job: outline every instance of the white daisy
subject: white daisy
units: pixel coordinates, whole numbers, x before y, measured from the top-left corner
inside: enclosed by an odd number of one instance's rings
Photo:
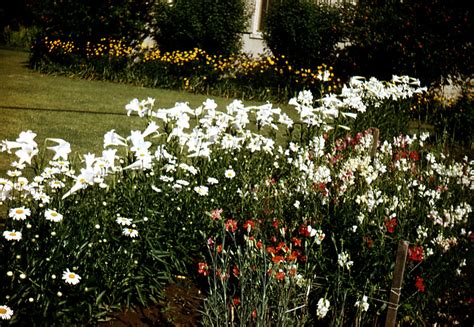
[[[230,179],[234,178],[236,174],[234,170],[232,169],[227,169],[225,172],[225,177],[229,179]]]
[[[194,191],[198,193],[200,196],[204,196],[208,195],[208,187],[204,186],[196,186],[195,188],[194,186]]]
[[[63,215],[54,210],[48,209],[47,209],[45,213],[45,216],[46,220],[52,221],[55,222],[59,222],[63,219]]]
[[[136,229],[128,228],[124,228],[122,232],[123,235],[128,236],[132,238],[138,237],[138,231]]]
[[[213,185],[218,184],[218,180],[217,179],[212,177],[208,177],[207,182],[209,183],[207,184]]]
[[[11,319],[11,318],[13,314],[14,313],[12,309],[5,305],[0,305],[0,318],[3,320],[7,320]]]
[[[125,226],[130,226],[132,223],[132,219],[127,218],[123,217],[119,217],[114,221],[119,224]]]
[[[15,220],[25,220],[27,216],[30,216],[31,214],[31,210],[24,207],[19,207],[17,208],[11,208],[9,211],[9,217],[13,218]]]
[[[7,231],[9,230],[3,232],[3,234],[4,238],[9,241],[17,241],[21,240],[22,236],[22,233],[14,230],[12,231]]]
[[[79,283],[81,278],[79,275],[73,272],[72,272],[68,269],[66,269],[63,273],[62,279],[68,284],[75,285]]]

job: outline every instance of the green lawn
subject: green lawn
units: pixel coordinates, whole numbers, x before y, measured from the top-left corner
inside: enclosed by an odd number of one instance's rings
[[[37,141],[40,146],[46,137],[63,138],[71,143],[73,151],[80,153],[100,151],[102,144],[102,137],[105,132],[114,128],[119,134],[128,135],[130,130],[144,127],[145,122],[136,117],[127,118],[124,106],[133,98],[143,99],[149,97],[156,98],[155,107],[172,107],[177,102],[187,101],[192,108],[200,105],[208,96],[181,92],[132,86],[108,82],[82,80],[59,76],[45,75],[27,68],[28,53],[10,50],[0,49],[0,94],[2,101],[0,105],[0,140],[9,139],[15,139],[21,131],[31,130],[37,133]],[[10,160],[4,152],[0,157],[0,174],[6,171]],[[213,97],[220,106],[224,106],[232,100]]]

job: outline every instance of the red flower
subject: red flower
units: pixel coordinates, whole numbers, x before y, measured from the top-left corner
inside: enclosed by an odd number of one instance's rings
[[[238,277],[240,272],[239,271],[239,267],[238,269],[237,265],[234,265],[233,269],[233,273],[235,277]]]
[[[415,285],[418,290],[418,291],[423,292],[425,291],[425,287],[423,281],[424,283],[424,279],[419,276],[417,276],[416,279]]]
[[[275,229],[278,229],[279,223],[277,219],[275,219],[272,224]]]
[[[277,253],[278,251],[282,250],[286,253],[288,251],[288,247],[286,246],[285,242],[280,242],[278,246],[276,248]]]
[[[416,161],[420,160],[420,156],[418,152],[414,150],[415,151],[410,151],[409,156],[410,159],[414,161]]]
[[[310,232],[309,232],[306,224],[302,224],[299,229],[299,232],[302,236],[306,237],[310,236]]]
[[[219,244],[217,247],[217,252],[220,254],[222,251],[222,244]]]
[[[257,315],[257,310],[255,309],[253,310],[251,315],[253,319],[256,319]]]
[[[281,271],[280,271],[275,274],[275,278],[278,280],[283,280],[285,277],[285,273]]]
[[[295,237],[294,236],[291,240],[293,243],[295,247],[301,247],[302,242],[301,239],[299,239]]]
[[[198,273],[204,275],[204,276],[208,276],[209,274],[209,268],[207,264],[207,263],[200,262],[199,264],[198,262]]]
[[[248,220],[244,223],[243,228],[249,232],[253,229],[255,228],[255,222],[251,220]]]
[[[256,245],[258,249],[262,249],[263,244],[261,240],[259,240],[256,244]]]
[[[420,262],[423,260],[423,247],[419,246],[413,246],[415,247],[410,247],[408,250],[409,259],[413,261]]]
[[[233,304],[234,306],[238,306],[239,305],[241,301],[240,301],[239,297],[234,297],[233,300]]]
[[[230,219],[225,222],[225,227],[226,231],[234,233],[236,231],[237,227],[237,222],[235,220],[231,219]]]
[[[272,254],[276,254],[277,252],[275,248],[271,246],[268,246],[266,250],[267,250],[267,253]]]
[[[274,256],[273,258],[272,256],[272,261],[277,264],[285,261],[284,257],[282,256]]]
[[[288,255],[287,258],[288,261],[296,261],[298,257],[299,254],[297,250],[296,252],[295,250],[291,252],[292,253]]]
[[[369,249],[372,248],[373,244],[373,240],[368,236],[364,236],[363,239],[363,240],[367,242],[367,246]]]
[[[388,232],[391,233],[393,233],[397,224],[397,220],[396,218],[392,218],[392,219],[386,221],[385,224],[386,227]]]

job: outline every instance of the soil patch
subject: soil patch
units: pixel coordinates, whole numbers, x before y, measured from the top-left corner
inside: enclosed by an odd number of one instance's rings
[[[195,285],[188,281],[185,281],[167,286],[165,290],[165,298],[163,302],[145,308],[139,307],[122,311],[113,316],[112,320],[105,322],[98,323],[98,327],[134,327],[157,326],[192,327],[199,326],[199,310],[203,298],[201,293]]]

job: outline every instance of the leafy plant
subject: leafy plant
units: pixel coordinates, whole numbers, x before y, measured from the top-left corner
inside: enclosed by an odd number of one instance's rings
[[[158,3],[155,9],[156,16],[153,19],[152,25],[155,32],[157,42],[160,49],[164,51],[185,50],[190,50],[194,48],[200,48],[212,54],[219,54],[228,55],[240,51],[240,34],[244,31],[247,19],[245,9],[245,2],[241,0],[222,0],[218,1],[206,0],[175,0],[171,5],[167,3]]]

